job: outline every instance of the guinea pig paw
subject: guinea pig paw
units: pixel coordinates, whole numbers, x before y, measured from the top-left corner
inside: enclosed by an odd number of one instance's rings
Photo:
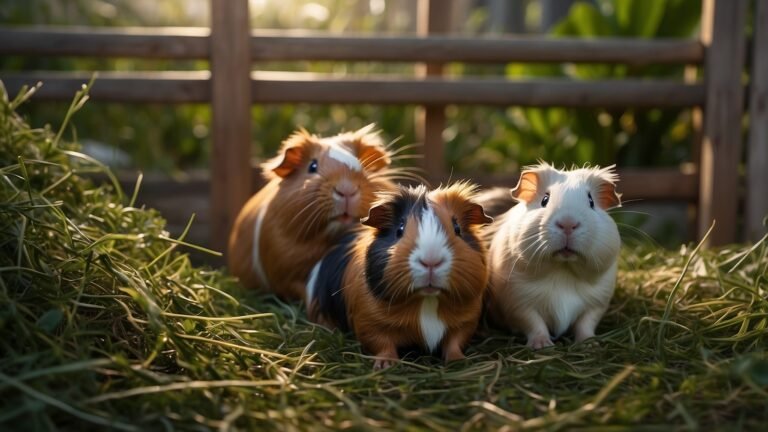
[[[528,338],[527,346],[534,350],[537,350],[552,346],[555,346],[549,335],[539,335],[533,336]]]
[[[373,368],[375,370],[381,370],[386,369],[391,367],[395,365],[395,360],[392,359],[388,359],[380,358],[375,360]]]
[[[448,363],[452,362],[466,359],[466,357],[461,350],[457,350],[459,351],[450,351],[445,354],[445,362]]]
[[[576,344],[577,344],[583,347],[588,348],[598,348],[600,345],[600,341],[593,337],[579,341],[577,339]]]

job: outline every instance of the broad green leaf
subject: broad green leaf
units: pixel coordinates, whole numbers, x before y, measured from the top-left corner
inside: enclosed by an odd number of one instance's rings
[[[673,37],[682,38],[694,36],[700,22],[701,10],[701,0],[668,0],[663,16],[655,36],[658,37]]]
[[[594,38],[602,36],[609,36],[614,34],[611,23],[593,5],[586,3],[577,3],[570,9],[569,20],[576,31],[575,35],[587,38]]]

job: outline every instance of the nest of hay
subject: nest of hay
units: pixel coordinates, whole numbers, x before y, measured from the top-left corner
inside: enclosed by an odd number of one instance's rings
[[[164,229],[165,222],[155,210],[135,207],[136,191],[126,196],[107,169],[62,138],[69,117],[87,100],[87,88],[77,95],[59,131],[32,128],[14,111],[32,92],[11,99],[0,89],[0,331],[0,428],[7,430],[100,429],[135,430],[380,429],[568,429],[585,426],[610,428],[637,425],[667,429],[756,429],[768,421],[768,359],[765,353],[768,315],[768,247],[765,240],[755,245],[710,250],[688,247],[672,252],[650,246],[624,248],[617,294],[599,328],[596,343],[576,345],[566,338],[551,349],[533,352],[523,346],[524,340],[484,328],[467,350],[469,359],[445,366],[437,359],[412,355],[391,369],[372,372],[372,362],[352,338],[308,323],[302,306],[284,304],[272,297],[244,291],[218,270],[193,267],[185,253],[184,236],[172,239]],[[96,172],[113,181],[97,185],[89,179]]]

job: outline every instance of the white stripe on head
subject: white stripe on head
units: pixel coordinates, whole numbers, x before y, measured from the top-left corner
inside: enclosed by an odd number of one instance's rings
[[[317,280],[321,266],[323,260],[321,258],[315,265],[311,271],[308,281],[306,285],[306,303],[310,304],[315,295],[316,289]]]
[[[419,287],[427,286],[427,282],[429,278],[429,271],[419,262],[443,262],[434,272],[433,285],[442,288],[448,288],[449,277],[452,261],[452,254],[443,228],[433,208],[430,207],[423,212],[418,229],[418,235],[414,249],[410,255],[409,260],[414,286]]]
[[[345,165],[351,169],[358,172],[362,171],[362,166],[358,158],[346,149],[336,142],[331,141],[329,147],[329,157]]]
[[[438,315],[438,298],[432,296],[423,298],[420,313],[420,327],[425,346],[431,351],[434,351],[443,337],[446,329],[445,325],[440,319]]]

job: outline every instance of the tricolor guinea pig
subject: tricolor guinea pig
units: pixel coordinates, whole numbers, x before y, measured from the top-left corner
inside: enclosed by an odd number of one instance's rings
[[[391,179],[390,154],[370,125],[355,132],[345,133],[328,138],[321,138],[302,130],[296,132],[283,142],[277,156],[261,165],[268,183],[244,205],[235,222],[228,243],[228,266],[231,273],[238,277],[245,286],[271,291],[286,299],[302,299],[307,278],[312,267],[340,238],[350,228],[360,225],[359,220],[366,215],[375,197],[376,192],[391,190],[395,187]]]
[[[424,187],[400,187],[396,192],[382,196],[373,206],[359,231],[349,234],[313,268],[307,286],[308,316],[315,322],[352,331],[365,350],[376,357],[374,368],[389,367],[398,357],[398,348],[419,346],[430,352],[441,351],[446,361],[464,358],[463,348],[475,330],[482,310],[482,298],[488,282],[485,247],[480,238],[480,226],[492,221],[484,212],[482,207],[473,201],[474,187],[465,182],[429,191]]]
[[[558,337],[571,328],[577,343],[595,335],[595,328],[609,305],[616,283],[618,258],[621,244],[617,226],[606,211],[621,204],[614,187],[618,179],[613,166],[605,168],[594,167],[563,171],[542,163],[524,170],[512,195],[519,203],[502,215],[486,234],[490,240],[489,253],[490,282],[488,307],[493,320],[511,330],[524,333],[529,347],[537,349],[553,345],[551,337]]]

